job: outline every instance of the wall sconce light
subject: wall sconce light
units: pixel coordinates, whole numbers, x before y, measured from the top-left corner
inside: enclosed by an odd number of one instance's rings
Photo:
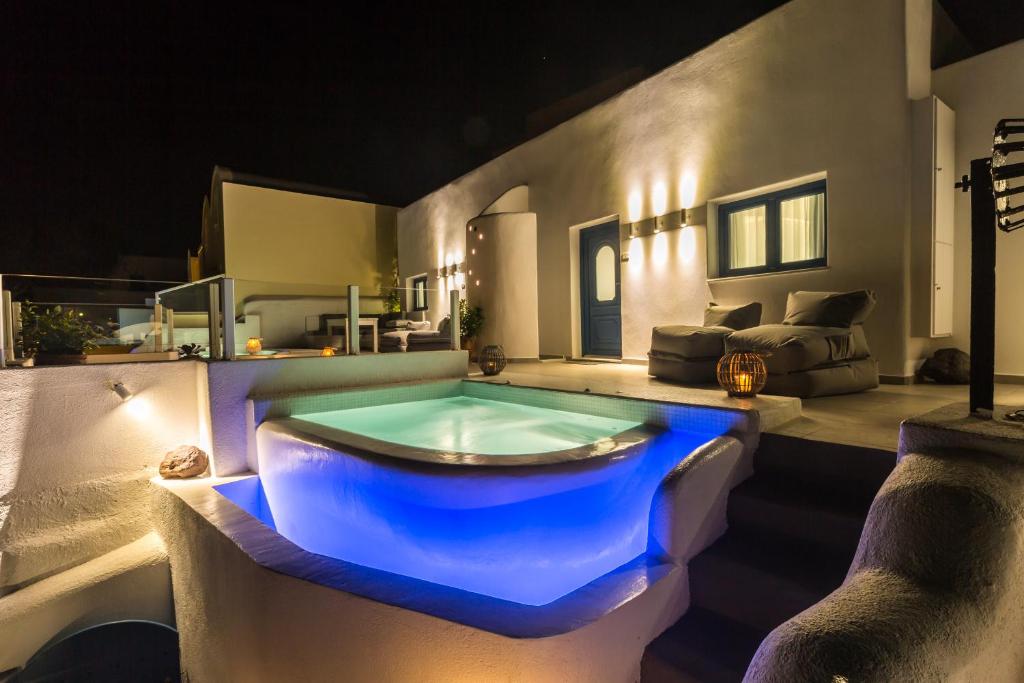
[[[122,401],[126,402],[131,399],[134,395],[122,382],[112,383],[110,389],[120,397]]]

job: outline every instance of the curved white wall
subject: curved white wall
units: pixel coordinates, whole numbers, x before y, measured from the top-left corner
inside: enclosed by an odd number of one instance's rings
[[[474,218],[467,224],[466,259],[466,296],[470,304],[481,306],[485,316],[485,325],[477,341],[478,349],[488,344],[501,344],[508,358],[535,359],[539,356],[537,251],[537,214],[527,213],[495,213]]]

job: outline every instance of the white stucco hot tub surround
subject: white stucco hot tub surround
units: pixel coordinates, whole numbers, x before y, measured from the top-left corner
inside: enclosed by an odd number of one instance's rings
[[[710,438],[669,471],[649,502],[647,552],[558,599],[539,605],[523,604],[363,566],[306,551],[276,532],[273,515],[256,477],[162,483],[161,524],[171,559],[184,670],[197,679],[277,680],[288,677],[314,680],[389,681],[571,680],[634,681],[644,647],[688,607],[686,562],[725,530],[725,494],[748,473],[759,430],[756,413],[573,393],[571,400],[590,402],[594,410],[622,402],[647,413],[644,421],[653,427],[705,423]],[[389,387],[262,398],[253,401],[254,414],[261,423],[327,403],[364,402],[411,393],[411,386]],[[482,390],[539,394],[553,401],[566,399],[565,392],[511,387],[488,387]],[[459,389],[463,382],[434,382],[431,391]]]

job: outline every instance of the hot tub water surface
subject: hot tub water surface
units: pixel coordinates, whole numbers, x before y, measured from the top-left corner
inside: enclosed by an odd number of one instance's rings
[[[300,420],[411,447],[487,455],[517,455],[558,451],[590,444],[639,426],[638,422],[468,396],[449,397],[301,415]]]

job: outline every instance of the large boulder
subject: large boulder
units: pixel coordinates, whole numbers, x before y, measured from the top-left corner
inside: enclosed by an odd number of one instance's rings
[[[159,473],[164,479],[177,478],[188,478],[200,475],[208,469],[209,457],[202,449],[194,446],[182,445],[167,453],[159,467]]]
[[[944,348],[936,351],[934,355],[923,363],[919,371],[920,377],[942,384],[970,384],[970,356],[957,348]]]

